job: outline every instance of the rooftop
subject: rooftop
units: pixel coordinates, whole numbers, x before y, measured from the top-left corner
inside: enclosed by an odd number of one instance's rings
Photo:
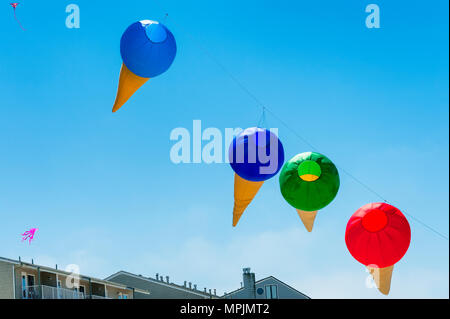
[[[105,280],[109,280],[122,274],[122,275],[126,275],[144,280],[166,286],[181,290],[204,297],[217,297],[217,295],[196,289],[196,285],[191,286],[191,288],[185,285],[179,285],[171,282],[165,281],[163,276],[159,277],[160,279],[153,278],[149,277],[146,277],[142,275],[137,275],[126,271],[120,270],[122,271],[117,272],[106,278],[105,279]]]
[[[296,289],[278,279],[272,276],[268,276],[255,282],[255,284],[258,284],[263,282],[269,279],[272,279],[286,286],[296,292],[304,296],[309,299],[311,298]],[[225,293],[221,298],[226,298],[226,297],[244,289],[245,289],[245,287],[241,287],[241,288],[235,290],[229,293]]]

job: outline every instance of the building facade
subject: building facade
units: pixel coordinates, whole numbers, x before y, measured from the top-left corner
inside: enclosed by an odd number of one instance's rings
[[[24,262],[0,257],[0,299],[133,299],[136,292],[136,288],[112,282],[82,275],[71,273],[57,269]],[[137,292],[143,295],[150,292],[137,289]]]

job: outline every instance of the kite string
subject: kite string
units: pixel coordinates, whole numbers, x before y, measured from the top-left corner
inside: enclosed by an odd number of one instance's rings
[[[266,120],[265,109],[264,105],[263,107],[262,105],[262,110],[260,118],[257,124],[257,127],[266,127],[267,129],[268,125],[268,124]]]
[[[236,85],[259,105],[263,110],[263,115],[264,117],[264,112],[268,112],[284,126],[289,130],[300,140],[307,145],[313,150],[318,151],[318,149],[307,140],[294,129],[292,128],[283,120],[270,109],[254,94],[243,84],[213,55],[203,46],[201,42],[196,40],[190,33],[180,26],[172,19],[171,22],[181,29],[183,29],[190,39],[198,45],[206,55],[220,67],[223,71]],[[389,203],[384,197],[343,168],[336,165],[339,169],[356,182],[383,201]],[[440,232],[412,215],[403,211],[403,213],[410,217],[415,221],[428,229],[439,236],[447,240],[449,240],[448,236],[445,235]]]
[[[14,6],[13,10],[14,14],[14,17],[17,22],[22,30],[26,31],[26,30],[21,24],[19,19],[17,18],[16,13],[16,9]]]

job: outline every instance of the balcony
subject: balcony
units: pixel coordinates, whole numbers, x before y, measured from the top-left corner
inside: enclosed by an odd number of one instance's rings
[[[33,286],[30,286],[22,290],[22,299],[92,299],[111,299],[111,298],[100,296],[94,295],[90,296],[85,294],[85,293],[74,290],[64,288],[60,288],[43,285],[37,285]]]

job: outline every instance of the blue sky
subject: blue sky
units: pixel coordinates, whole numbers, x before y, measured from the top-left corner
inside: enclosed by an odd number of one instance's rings
[[[240,287],[242,267],[251,267],[257,278],[273,275],[314,298],[386,298],[377,291],[365,287],[365,268],[350,256],[344,242],[345,225],[353,212],[366,203],[380,200],[341,171],[341,187],[335,200],[318,214],[313,232],[307,233],[293,208],[282,199],[277,177],[266,182],[234,230],[231,226],[233,198],[233,172],[228,164],[174,164],[169,160],[171,130],[179,126],[192,130],[192,120],[201,119],[203,127],[231,128],[255,126],[261,114],[255,102],[239,88],[203,50],[202,45],[269,108],[329,158],[382,195],[401,210],[416,217],[448,236],[449,215],[448,2],[393,1],[252,1],[120,1],[21,1],[16,13],[27,31],[21,31],[6,0],[0,11],[0,88],[0,256],[34,261],[48,266],[78,264],[82,273],[103,278],[120,269],[153,277],[157,272],[180,284],[186,280],[222,293]],[[166,23],[177,39],[178,53],[170,71],[150,81],[117,113],[111,114],[121,64],[119,38],[128,25],[142,19],[162,20],[168,12]],[[390,296],[394,298],[448,298],[449,243],[409,218],[413,236],[408,253],[395,267]],[[271,115],[266,116],[268,126],[278,128],[287,159],[310,149]],[[381,29],[365,28],[365,5],[377,2],[381,13]],[[81,29],[65,28],[65,6],[71,3],[80,5]],[[31,246],[20,241],[20,233],[31,227],[40,228]]]

